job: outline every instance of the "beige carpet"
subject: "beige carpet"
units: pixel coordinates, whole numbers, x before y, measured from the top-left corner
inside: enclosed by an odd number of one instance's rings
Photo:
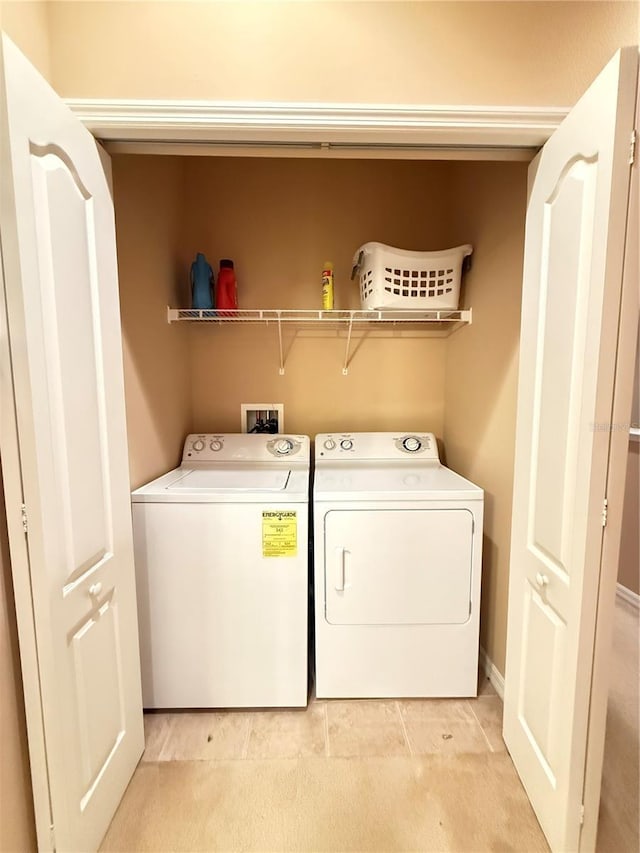
[[[639,611],[618,599],[614,629],[611,680],[609,698],[597,846],[598,853],[637,853],[640,849],[640,810],[639,806],[640,754],[639,725],[640,712],[639,693],[640,672],[639,657]]]
[[[140,764],[101,849],[107,851],[505,851],[543,851],[548,849],[508,755],[503,753],[437,755],[403,758],[374,758],[217,761],[174,761]]]

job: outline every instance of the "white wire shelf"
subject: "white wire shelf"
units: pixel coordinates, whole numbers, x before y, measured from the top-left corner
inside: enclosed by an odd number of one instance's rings
[[[472,309],[458,310],[400,310],[396,309],[376,310],[325,310],[249,309],[224,310],[210,309],[180,309],[168,308],[168,323],[182,321],[219,323],[286,323],[303,324],[328,323],[348,326],[350,324],[401,323],[470,324],[472,320]]]
[[[206,309],[175,309],[167,307],[167,318],[169,323],[184,321],[218,324],[271,324],[277,327],[279,348],[279,374],[285,375],[285,356],[282,329],[283,324],[296,327],[305,326],[329,329],[344,329],[346,334],[346,347],[342,374],[348,375],[350,360],[352,334],[354,327],[365,330],[383,325],[400,327],[423,326],[441,330],[437,333],[446,336],[462,326],[472,323],[472,310],[399,310],[395,309],[377,310],[307,310],[273,309],[244,309],[228,310]]]

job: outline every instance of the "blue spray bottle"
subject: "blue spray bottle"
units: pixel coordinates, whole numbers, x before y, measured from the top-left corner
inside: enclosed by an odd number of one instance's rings
[[[202,253],[197,253],[195,261],[191,264],[190,276],[192,303],[192,309],[214,309],[214,275],[213,270]]]

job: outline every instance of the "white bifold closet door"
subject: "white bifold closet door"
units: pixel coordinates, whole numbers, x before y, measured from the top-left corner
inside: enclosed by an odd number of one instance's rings
[[[2,408],[1,450],[21,652],[39,848],[90,852],[98,847],[140,757],[144,745],[130,503],[113,203],[96,142],[9,40],[2,37],[2,204],[0,224],[4,283],[1,330]]]
[[[630,172],[630,146],[634,121],[638,49],[626,48],[617,54],[554,133],[531,166],[526,231],[511,555],[504,719],[504,739],[553,851],[578,850],[582,822],[585,762],[599,584],[606,507],[609,449],[616,359],[634,354],[617,354],[617,348]]]

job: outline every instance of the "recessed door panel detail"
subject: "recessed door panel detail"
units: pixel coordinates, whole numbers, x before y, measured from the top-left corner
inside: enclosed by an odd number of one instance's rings
[[[532,491],[529,542],[537,557],[547,566],[565,574],[570,573],[569,552],[574,508],[578,447],[584,425],[580,423],[581,396],[579,379],[582,375],[585,352],[596,182],[598,163],[576,159],[565,168],[544,207],[542,233],[542,256],[540,294],[539,360],[536,369],[531,487]]]
[[[470,614],[473,523],[472,513],[468,509],[427,510],[333,510],[325,515],[325,614],[327,621],[333,624],[391,624],[462,624],[468,621]]]
[[[522,675],[518,708],[519,720],[552,786],[556,786],[557,765],[559,750],[558,738],[561,732],[558,722],[561,717],[566,628],[566,624],[533,587],[527,585],[525,593],[523,635],[526,639],[522,649]]]
[[[72,636],[72,646],[76,694],[78,727],[77,732],[80,740],[81,778],[80,807],[82,811],[86,808],[97,785],[113,757],[125,732],[125,719],[122,680],[122,668],[117,603],[109,597]]]
[[[39,267],[41,272],[42,329],[47,367],[48,404],[51,422],[51,460],[63,521],[58,537],[59,552],[55,567],[61,586],[68,585],[93,567],[112,550],[111,520],[109,515],[107,450],[105,438],[105,403],[101,391],[104,386],[99,350],[100,322],[92,199],[60,151],[32,146],[31,158]]]

